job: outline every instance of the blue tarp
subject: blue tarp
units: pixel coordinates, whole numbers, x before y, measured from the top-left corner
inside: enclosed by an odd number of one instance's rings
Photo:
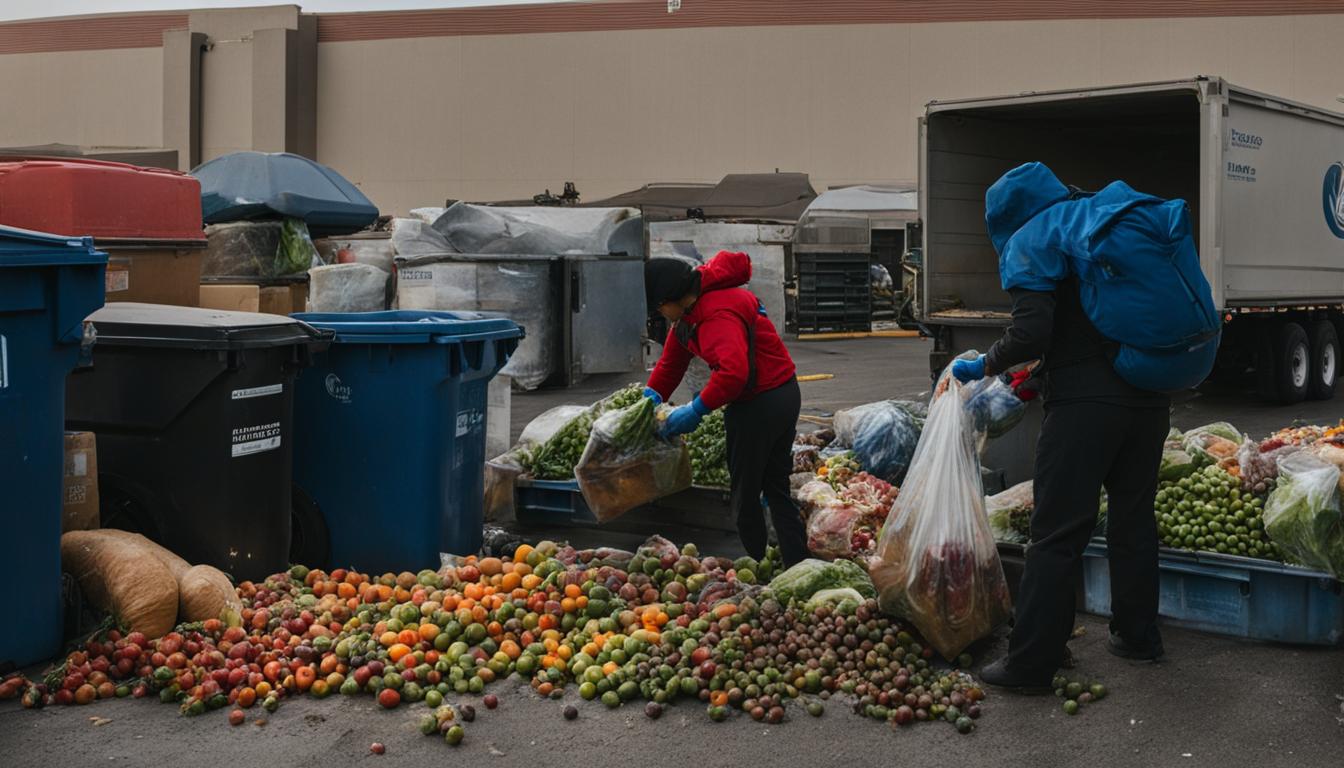
[[[378,218],[377,207],[351,183],[332,169],[303,157],[287,153],[266,153],[247,151],[225,155],[200,165],[191,172],[201,183],[203,219],[206,224],[283,217],[303,219],[314,237],[348,234],[362,230]]]

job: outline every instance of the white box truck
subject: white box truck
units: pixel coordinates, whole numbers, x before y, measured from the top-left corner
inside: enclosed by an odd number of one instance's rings
[[[1215,76],[1187,80],[930,103],[920,121],[919,191],[923,228],[923,257],[917,317],[936,342],[929,362],[936,372],[964,348],[987,349],[1009,322],[1010,299],[1000,286],[996,256],[983,223],[985,190],[1003,173],[1026,161],[1044,161],[1064,183],[1091,191],[1119,178],[1141,192],[1188,201],[1202,266],[1226,321],[1215,374],[1240,374],[1254,368],[1262,395],[1285,403],[1332,398],[1340,368],[1340,340],[1344,330],[1344,115],[1238,87]]]

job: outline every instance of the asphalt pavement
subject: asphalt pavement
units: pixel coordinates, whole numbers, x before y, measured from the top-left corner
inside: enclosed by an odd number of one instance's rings
[[[1073,641],[1077,679],[1103,682],[1111,693],[1070,718],[1055,698],[991,693],[975,732],[964,737],[943,722],[893,729],[850,713],[845,701],[831,699],[822,718],[813,718],[793,704],[783,725],[766,726],[739,715],[720,725],[709,721],[701,704],[679,703],[657,721],[646,719],[640,705],[611,710],[568,693],[564,702],[541,699],[525,686],[509,680],[492,686],[502,704],[489,712],[472,696],[479,715],[459,748],[417,732],[423,705],[381,711],[369,697],[293,700],[272,715],[253,709],[245,726],[230,727],[223,711],[184,719],[174,706],[130,699],[28,712],[12,701],[0,704],[0,765],[68,768],[72,765],[156,766],[190,764],[293,766],[529,765],[584,768],[628,762],[675,766],[981,765],[1050,767],[1057,766],[1276,766],[1308,768],[1344,765],[1344,651],[1243,641],[1168,626],[1163,629],[1168,657],[1159,663],[1124,662],[1105,652],[1105,620],[1080,614],[1081,636]],[[834,379],[804,384],[805,413],[820,416],[874,399],[917,396],[927,391],[926,341],[871,339],[790,344],[801,374],[834,374]],[[1297,420],[1335,423],[1344,412],[1336,403],[1311,403],[1289,408],[1266,405],[1234,387],[1203,393],[1179,403],[1172,418],[1179,427],[1224,419],[1257,436]],[[531,530],[530,535],[627,546],[645,533],[663,531],[679,542],[694,536],[704,554],[735,554],[733,537],[722,532],[670,530],[653,522],[648,530],[612,535],[600,529]],[[512,408],[515,436],[532,416],[556,404],[596,400],[631,377],[606,377],[569,390],[514,395]],[[977,648],[976,667],[1003,654],[1003,633]],[[579,719],[567,722],[560,713],[567,702],[578,705]],[[387,745],[382,757],[368,753],[374,741]]]

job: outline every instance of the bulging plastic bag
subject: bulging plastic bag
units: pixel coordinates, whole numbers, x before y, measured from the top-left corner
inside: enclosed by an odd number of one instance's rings
[[[1198,464],[1202,466],[1219,463],[1236,457],[1245,437],[1231,425],[1225,422],[1219,422],[1196,428],[1185,433],[1182,440],[1182,448]]]
[[[259,274],[264,277],[286,276],[304,272],[315,266],[322,266],[323,263],[311,238],[306,223],[301,219],[287,218],[283,223],[277,248],[273,257],[269,263],[263,262],[260,266]]]
[[[806,525],[807,545],[810,552],[818,557],[829,560],[847,556],[853,551],[853,536],[855,525],[863,515],[863,511],[854,504],[839,499],[835,499],[826,503],[810,515]]]
[[[876,558],[870,569],[882,610],[909,619],[933,647],[946,658],[955,658],[971,643],[986,636],[1011,616],[1011,599],[986,511],[970,415],[962,406],[961,388],[945,369],[936,391],[948,396],[936,396],[901,491],[879,539]]]
[[[872,474],[894,484],[900,484],[904,478],[919,439],[921,425],[908,406],[897,401],[888,400],[865,404],[837,413],[834,420],[836,435],[834,446],[846,446],[853,451],[861,466]]]
[[[1279,478],[1277,487],[1269,496],[1263,512],[1266,534],[1293,560],[1303,565],[1327,571],[1338,577],[1344,577],[1344,522],[1341,518],[1340,490],[1340,467],[1307,452],[1297,452],[1278,459]]]
[[[656,435],[657,421],[653,401],[640,397],[634,405],[605,412],[594,421],[586,448],[574,471],[585,500],[599,522],[609,521],[636,507],[690,487],[692,482],[689,452],[681,439],[665,440]]]

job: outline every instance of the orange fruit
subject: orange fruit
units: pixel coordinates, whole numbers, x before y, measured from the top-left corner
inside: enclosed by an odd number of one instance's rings
[[[527,544],[521,544],[515,551],[513,559],[515,563],[521,563],[525,562],[528,555],[532,552],[534,548]]]
[[[478,566],[481,572],[485,576],[492,576],[500,574],[502,570],[502,562],[499,558],[491,557],[481,558]]]
[[[405,644],[401,643],[397,643],[388,648],[388,658],[394,663],[398,662],[402,658],[411,652],[411,648]]]
[[[439,628],[435,623],[428,622],[421,625],[419,629],[419,638],[424,641],[428,642],[432,642],[439,633]]]

